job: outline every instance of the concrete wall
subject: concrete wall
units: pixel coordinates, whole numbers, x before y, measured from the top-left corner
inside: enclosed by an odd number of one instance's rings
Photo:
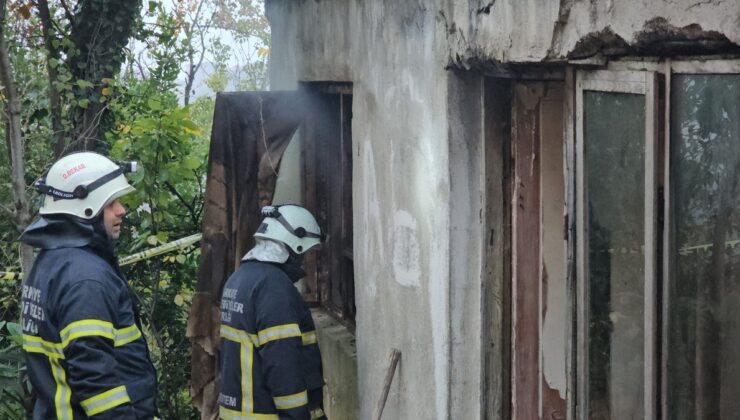
[[[450,196],[449,133],[447,121],[447,72],[445,68],[445,50],[439,41],[444,32],[434,12],[438,7],[419,1],[279,1],[268,1],[266,9],[273,33],[271,84],[272,89],[296,89],[298,81],[353,81],[353,165],[354,247],[357,317],[358,392],[360,396],[360,418],[370,418],[380,393],[389,353],[395,347],[403,352],[389,398],[384,418],[448,418],[450,411],[450,286]],[[478,354],[480,346],[471,345],[467,351]],[[464,414],[456,418],[475,418]],[[480,398],[474,391],[471,398]]]
[[[397,347],[403,355],[391,389],[384,419],[469,419],[483,417],[483,351],[484,276],[482,272],[486,228],[484,202],[502,197],[485,197],[482,91],[482,73],[456,73],[450,67],[483,68],[511,63],[558,62],[568,59],[643,53],[667,48],[680,52],[681,40],[692,40],[710,52],[719,45],[727,49],[740,41],[740,4],[735,0],[550,0],[267,0],[266,11],[272,27],[271,89],[296,89],[300,81],[344,81],[353,83],[353,186],[357,364],[360,419],[370,419],[380,393],[390,350]]]
[[[562,60],[568,58],[584,58],[599,53],[606,55],[663,54],[685,54],[687,46],[695,54],[700,47],[711,53],[740,43],[740,4],[735,0],[539,0],[477,0],[459,1],[449,0],[447,7],[437,13],[444,22],[449,36],[449,60],[467,67],[490,61],[502,63],[519,63]]]
[[[358,417],[359,409],[359,395],[357,387],[357,359],[354,335],[327,313],[321,310],[313,310],[313,316],[317,330],[317,337],[321,350],[324,368],[324,378],[326,382],[324,409],[329,419],[336,420],[351,420]]]

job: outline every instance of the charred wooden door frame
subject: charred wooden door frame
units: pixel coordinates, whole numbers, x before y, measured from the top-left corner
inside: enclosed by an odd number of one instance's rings
[[[512,83],[509,79],[486,78],[484,85],[484,122],[486,186],[485,217],[487,232],[485,267],[486,279],[483,290],[483,353],[485,370],[483,379],[485,400],[484,409],[484,419],[511,419],[511,385],[510,381],[511,361],[511,197],[511,108]]]
[[[566,329],[565,301],[551,302],[550,295],[565,295],[565,243],[562,230],[565,199],[563,164],[563,81],[529,81],[515,83],[512,107],[512,150],[514,179],[512,211],[512,320],[512,417],[518,419],[541,418],[563,418],[567,414],[566,402],[550,384],[560,381],[561,391],[565,391],[567,357],[564,337]],[[547,321],[551,328],[562,328],[561,335],[543,329]],[[552,214],[552,199],[561,204]],[[554,315],[560,311],[564,314],[562,321]],[[553,368],[561,372],[553,374]],[[560,337],[552,342],[553,336]],[[554,376],[548,377],[547,370]]]
[[[486,206],[490,239],[487,244],[487,283],[485,297],[490,304],[484,305],[485,328],[484,333],[486,377],[485,382],[486,418],[551,418],[544,415],[563,416],[554,418],[573,418],[575,403],[575,289],[575,219],[569,216],[575,213],[575,156],[573,138],[572,110],[574,106],[573,69],[566,66],[537,68],[521,67],[488,72],[485,85],[485,124],[487,197]],[[559,85],[561,90],[562,125],[561,129],[564,200],[564,219],[557,229],[563,235],[565,267],[564,326],[564,347],[563,352],[566,395],[564,400],[555,394],[543,399],[548,386],[541,369],[542,357],[540,324],[546,315],[541,298],[542,276],[549,274],[541,268],[540,248],[541,199],[539,188],[536,192],[528,191],[526,198],[537,205],[519,213],[520,220],[526,216],[530,225],[537,226],[536,240],[528,245],[535,252],[520,261],[531,257],[537,260],[532,269],[527,271],[529,283],[521,282],[517,285],[514,278],[516,252],[513,247],[516,235],[520,235],[520,243],[531,238],[514,229],[519,196],[515,191],[517,165],[522,169],[522,160],[536,163],[540,154],[539,146],[535,155],[529,155],[521,148],[516,148],[512,122],[515,118],[515,87],[528,84]],[[527,317],[525,301],[518,303],[525,322],[529,322],[530,335],[520,335],[518,339],[530,341],[538,346],[533,353],[527,355],[535,360],[531,367],[536,373],[525,378],[517,374],[516,357],[518,343],[513,331],[524,324],[514,320],[517,315],[515,289],[526,291],[528,285],[536,288],[530,297],[536,300],[536,309],[531,309],[532,317]],[[538,165],[537,171],[529,176],[527,182],[533,181],[538,188],[541,176]],[[512,404],[517,397],[520,403],[526,399],[528,406]],[[496,339],[501,343],[499,351],[493,351]],[[520,356],[520,373],[527,369]],[[497,258],[503,261],[500,267],[490,261]],[[519,275],[527,268],[520,265]],[[537,121],[531,128],[540,129]]]
[[[488,281],[484,293],[486,303],[483,307],[486,322],[484,332],[486,378],[484,382],[486,399],[485,412],[487,418],[514,418],[565,417],[567,412],[566,400],[561,398],[546,380],[544,369],[543,324],[547,318],[548,274],[543,260],[548,252],[540,252],[544,242],[552,243],[553,231],[562,238],[562,270],[561,277],[565,277],[566,254],[563,221],[552,222],[562,215],[564,209],[558,209],[558,215],[543,222],[544,212],[542,204],[541,141],[558,142],[554,147],[561,152],[554,158],[562,173],[560,202],[565,206],[565,173],[562,168],[565,159],[562,127],[565,104],[562,81],[526,81],[501,78],[487,78],[485,86],[485,130],[487,185],[486,216],[489,233],[486,268]],[[567,389],[569,360],[568,349],[569,315],[565,312],[563,321],[561,390]],[[557,132],[543,133],[541,123],[547,118],[546,129]],[[544,237],[543,223],[547,223],[548,237]],[[562,278],[558,287],[566,287]],[[566,301],[560,309],[567,311]]]
[[[310,302],[322,306],[342,319],[352,322],[355,317],[352,216],[352,143],[351,130],[352,108],[352,84],[339,82],[308,82],[302,84],[302,90],[308,94],[310,106],[303,127],[304,139],[303,146],[305,182],[304,200],[306,207],[314,213],[327,236],[326,242],[318,253],[309,253],[306,257],[307,278],[305,298]]]
[[[539,316],[541,287],[539,275],[540,247],[540,136],[539,103],[544,93],[541,83],[535,82],[531,84],[515,83],[512,107],[512,152],[514,180],[512,206],[512,319],[512,419],[539,419],[540,389],[538,385],[541,369],[539,355],[541,345]]]

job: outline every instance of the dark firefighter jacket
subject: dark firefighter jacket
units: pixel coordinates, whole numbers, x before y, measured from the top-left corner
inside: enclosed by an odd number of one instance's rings
[[[156,417],[156,376],[141,329],[135,304],[112,251],[112,246],[105,237],[102,220],[89,225],[68,217],[42,218],[28,227],[20,240],[41,249],[29,274],[22,284],[22,311],[23,343],[29,376],[38,396],[33,415],[33,419],[151,419]]]
[[[321,360],[314,324],[309,310],[282,264],[250,260],[243,262],[225,284],[221,304],[221,381],[219,397],[221,419],[292,419],[307,420],[313,418],[321,418],[322,390],[323,383]]]

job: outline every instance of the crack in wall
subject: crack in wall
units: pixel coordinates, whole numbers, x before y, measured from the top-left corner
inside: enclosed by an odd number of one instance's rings
[[[685,10],[689,11],[690,10],[694,8],[699,7],[705,5],[715,5],[719,4],[719,1],[715,0],[703,0],[705,1],[700,1],[692,4],[688,6]]]
[[[568,21],[573,4],[573,0],[560,0],[558,12],[558,18],[553,28],[553,32],[551,40],[551,44],[546,54],[547,59],[555,56],[556,52],[561,50],[564,31],[566,25]]]

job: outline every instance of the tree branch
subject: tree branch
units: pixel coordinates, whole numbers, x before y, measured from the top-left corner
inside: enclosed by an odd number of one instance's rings
[[[191,220],[195,225],[198,221],[197,214],[193,206],[178,192],[176,188],[168,182],[166,182],[165,185],[170,192],[175,195],[178,199],[188,210],[190,214]]]
[[[72,26],[75,22],[75,18],[68,5],[65,0],[60,0],[60,3],[64,11],[65,15],[69,21]]]
[[[185,25],[186,37],[188,40],[188,49],[187,53],[188,59],[188,70],[185,71],[186,75],[186,81],[183,102],[185,106],[189,105],[190,99],[190,94],[194,83],[195,77],[203,62],[206,50],[205,43],[205,37],[206,33],[212,25],[215,19],[216,11],[214,10],[211,15],[204,24],[200,23],[202,13],[205,0],[201,0],[193,17],[190,25]],[[199,58],[195,62],[195,51],[192,44],[192,38],[195,33],[200,39],[201,48],[199,52]]]

